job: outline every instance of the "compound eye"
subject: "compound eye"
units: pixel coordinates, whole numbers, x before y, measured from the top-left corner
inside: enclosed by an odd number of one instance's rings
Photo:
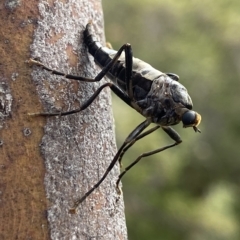
[[[182,117],[183,127],[191,127],[197,125],[196,117],[197,118],[196,112],[192,111],[188,111],[184,113]]]

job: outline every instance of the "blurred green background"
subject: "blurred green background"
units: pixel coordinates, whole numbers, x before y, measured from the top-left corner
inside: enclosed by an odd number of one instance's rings
[[[111,42],[115,49],[119,49],[122,44],[128,42],[132,44],[134,55],[150,64],[163,72],[172,72],[180,75],[180,82],[188,89],[194,104],[194,110],[202,114],[201,134],[197,134],[191,129],[183,129],[181,124],[174,127],[181,135],[183,143],[174,148],[143,160],[134,167],[123,179],[123,189],[126,207],[126,211],[129,239],[134,240],[153,240],[157,239],[170,240],[240,240],[240,115],[240,101],[239,97],[240,83],[240,0],[220,0],[216,1],[198,0],[189,1],[185,0],[130,0],[103,0],[105,23],[106,39]],[[118,146],[122,143],[130,131],[144,119],[138,114],[114,96],[113,100]],[[123,163],[125,167],[141,153],[173,142],[161,129],[140,141],[124,156]]]

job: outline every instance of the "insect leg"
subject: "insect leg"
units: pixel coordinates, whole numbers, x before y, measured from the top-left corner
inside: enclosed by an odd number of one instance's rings
[[[75,80],[89,82],[95,82],[100,80],[96,80],[91,78],[84,77],[73,75],[63,73],[50,68],[46,66],[42,63],[39,61],[32,59],[30,59],[26,62],[29,63],[31,65],[36,65],[42,68],[43,69],[48,71],[55,75],[64,76],[65,78]]]
[[[126,93],[123,92],[116,84],[112,83],[105,83],[97,89],[94,93],[87,101],[82,104],[82,106],[76,109],[70,111],[62,112],[56,112],[54,113],[46,112],[28,113],[29,116],[63,116],[73,114],[81,111],[87,108],[96,98],[105,87],[110,87],[113,92],[118,96],[126,103],[130,106],[133,107],[133,103]]]
[[[78,108],[70,111],[62,112],[57,112],[53,113],[47,112],[29,113],[28,114],[28,115],[33,116],[63,116],[68,115],[79,112],[87,108],[96,98],[103,89],[108,86],[111,88],[113,87],[112,85],[114,84],[110,83],[107,83],[105,84],[104,84],[96,90],[92,96],[85,102],[83,103],[81,107]],[[115,85],[114,87],[116,87]]]
[[[170,127],[162,127],[162,128],[175,142],[175,143],[168,145],[164,147],[159,148],[155,150],[141,154],[134,162],[125,168],[123,172],[120,174],[116,183],[117,190],[120,192],[122,191],[119,188],[119,183],[122,178],[126,173],[128,171],[143,158],[149,156],[150,156],[163,151],[167,149],[175,146],[181,143],[182,141],[179,134],[173,129]]]
[[[39,66],[44,69],[52,73],[53,74],[63,76],[68,79],[76,80],[80,81],[91,82],[96,82],[101,80],[108,72],[117,61],[121,55],[122,52],[127,48],[129,44],[124,44],[118,51],[111,61],[104,67],[102,69],[100,73],[93,79],[79,76],[67,74],[49,68],[42,63],[33,59],[29,59],[27,62],[31,65],[35,65]]]
[[[133,101],[133,94],[132,77],[132,72],[133,58],[132,49],[130,44],[126,44],[125,53],[126,70],[125,72],[126,88],[127,93],[131,100],[132,99]]]
[[[102,183],[114,166],[118,160],[121,153],[125,146],[134,139],[143,131],[147,128],[150,124],[151,123],[149,119],[146,119],[146,120],[137,126],[128,136],[122,145],[119,149],[117,153],[114,157],[104,174],[98,182],[86,193],[85,193],[83,197],[82,197],[74,203],[74,205],[72,209],[70,209],[70,213],[74,213],[79,204],[81,204],[95,189],[99,187],[101,183]]]
[[[158,126],[156,126],[141,134],[130,142],[123,150],[120,155],[119,158],[119,162],[120,166],[122,166],[121,161],[123,156],[130,147],[137,141],[148,135],[153,132],[159,128],[161,127],[157,125]]]
[[[63,73],[49,68],[40,62],[33,59],[28,60],[29,65],[30,64],[39,66],[48,71],[49,71],[54,74],[63,76],[69,79],[78,80],[78,81],[93,82],[100,81],[108,72],[120,57],[122,52],[127,48],[129,44],[124,44],[118,51],[114,57],[102,70],[94,79],[78,76],[66,74]],[[34,116],[50,116],[67,115],[75,113],[83,110],[89,106],[98,95],[101,91],[101,90],[107,86],[111,87],[112,90],[124,101],[129,105],[139,111],[137,108],[136,104],[132,101],[130,100],[133,100],[126,95],[118,86],[113,83],[109,83],[102,85],[83,106],[77,109],[70,111],[66,112],[52,113],[47,113],[42,112],[36,113],[31,113],[27,115]]]
[[[130,100],[131,100],[131,104],[128,104],[142,115],[142,110],[136,102],[134,98],[133,91],[132,75],[133,61],[133,56],[131,44],[127,43],[123,45],[114,57],[113,60],[115,57],[119,58],[121,54],[118,56],[117,56],[119,52],[121,53],[124,49],[125,55],[125,67],[126,65],[125,72],[126,90],[127,95]],[[122,99],[123,99],[120,95],[119,97]],[[118,95],[117,92],[116,94]]]

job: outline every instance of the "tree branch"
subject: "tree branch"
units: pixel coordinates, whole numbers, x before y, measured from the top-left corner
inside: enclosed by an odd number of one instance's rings
[[[12,200],[9,193],[6,203],[12,205],[9,209],[14,208],[12,204],[20,199],[19,208],[23,207],[28,210],[31,217],[35,211],[42,212],[45,207],[47,211],[48,229],[43,225],[38,233],[29,233],[24,226],[23,238],[35,235],[34,239],[47,239],[49,231],[51,239],[127,239],[122,197],[118,196],[115,189],[116,178],[119,173],[119,166],[116,166],[103,184],[79,206],[77,213],[73,215],[69,214],[69,210],[75,201],[85,193],[103,174],[116,152],[116,147],[111,106],[110,92],[107,88],[92,105],[81,113],[68,116],[50,117],[46,119],[42,117],[33,117],[29,119],[26,117],[28,112],[38,112],[41,106],[47,111],[53,112],[58,111],[64,111],[76,108],[89,98],[102,83],[83,83],[65,79],[61,77],[57,77],[37,67],[33,67],[32,80],[28,82],[28,86],[22,92],[19,86],[14,86],[13,99],[17,99],[16,91],[19,89],[18,95],[25,101],[31,101],[25,109],[21,111],[25,116],[11,120],[20,122],[20,126],[27,126],[32,138],[25,136],[23,143],[25,151],[22,155],[25,167],[29,166],[29,171],[24,171],[23,176],[30,177],[27,182],[18,178],[19,187],[13,194],[17,198]],[[103,18],[101,6],[101,1],[78,1],[70,0],[66,2],[54,1],[39,1],[38,8],[40,16],[37,22],[31,47],[31,57],[38,58],[45,64],[52,68],[68,73],[83,76],[93,77],[99,72],[82,41],[82,31],[89,20],[93,21],[96,33],[102,43],[104,42],[103,25]],[[39,172],[44,179],[47,201],[46,203],[44,191],[29,198],[31,187],[36,193],[43,183],[43,178],[36,178],[34,184],[30,181],[33,174],[32,169]],[[21,11],[23,19],[30,15],[34,9],[36,15],[36,8],[27,1],[21,1],[22,5],[17,6]],[[24,214],[17,211],[16,215],[6,219],[6,224]],[[34,165],[41,163],[40,152],[46,167],[36,169]],[[19,195],[23,184],[27,185],[25,192],[25,199]],[[44,123],[44,133],[40,145],[40,150],[38,146],[41,135],[41,127]],[[31,208],[36,204],[42,201],[41,210]],[[22,54],[20,58],[22,62],[27,59],[27,54]],[[9,159],[9,154],[4,154],[4,165]],[[19,234],[11,233],[7,239],[12,239]],[[4,149],[4,144],[0,150],[8,151],[17,151],[17,149]],[[15,154],[13,160],[16,164],[20,164],[16,159],[19,154]],[[26,41],[23,49],[25,50],[30,41]],[[29,100],[28,94],[32,94],[33,99]],[[41,104],[35,104],[40,98]],[[17,223],[13,228],[20,228]],[[9,127],[8,134],[13,130]],[[36,88],[37,95],[33,94]],[[16,14],[18,10],[10,14]],[[5,181],[6,185],[10,179]],[[31,9],[26,8],[27,4]],[[37,224],[41,223],[36,219]],[[15,44],[19,41],[15,39]],[[30,66],[25,66],[26,70]]]

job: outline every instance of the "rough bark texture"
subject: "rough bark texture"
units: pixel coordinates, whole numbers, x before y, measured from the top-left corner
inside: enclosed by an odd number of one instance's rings
[[[116,178],[119,172],[118,165],[114,168],[102,185],[80,205],[76,215],[69,214],[69,209],[75,200],[84,194],[103,174],[116,151],[110,96],[109,89],[104,90],[96,101],[87,109],[80,113],[69,116],[45,118],[41,117],[27,117],[27,112],[50,111],[64,111],[76,108],[91,96],[101,83],[85,83],[68,80],[54,76],[47,72],[35,67],[31,69],[25,62],[30,56],[37,58],[50,67],[72,74],[93,77],[99,72],[82,41],[82,32],[87,22],[92,19],[96,34],[104,43],[103,26],[103,18],[100,0],[87,1],[82,0],[43,1],[35,2],[24,0],[20,1],[6,0],[0,6],[1,15],[0,28],[0,128],[0,172],[1,179],[0,188],[0,214],[1,222],[0,239],[127,239],[122,197],[118,196],[115,189]]]

